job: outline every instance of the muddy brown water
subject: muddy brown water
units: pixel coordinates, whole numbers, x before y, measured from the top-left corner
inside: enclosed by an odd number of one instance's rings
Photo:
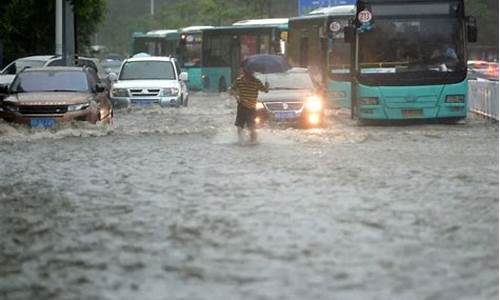
[[[51,130],[29,129],[0,122],[0,299],[497,299],[498,292],[498,125],[484,119],[470,118],[466,124],[381,127],[360,127],[343,115],[331,114],[324,129],[263,128],[259,130],[259,145],[238,146],[233,126],[234,102],[226,96],[196,94],[187,108],[173,109],[148,108],[117,112],[113,128],[81,124],[68,124]]]

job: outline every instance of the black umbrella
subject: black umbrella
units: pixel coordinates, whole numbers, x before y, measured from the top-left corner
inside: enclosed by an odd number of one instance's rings
[[[247,57],[242,64],[242,68],[249,71],[256,72],[264,74],[285,72],[290,69],[290,67],[283,56],[266,54],[258,54]]]

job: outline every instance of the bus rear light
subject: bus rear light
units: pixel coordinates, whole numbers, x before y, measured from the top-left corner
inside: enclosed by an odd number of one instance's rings
[[[465,101],[465,96],[463,95],[448,95],[446,98],[446,103],[464,103]]]
[[[379,103],[379,98],[377,97],[364,97],[359,99],[359,104],[362,105],[378,105]]]

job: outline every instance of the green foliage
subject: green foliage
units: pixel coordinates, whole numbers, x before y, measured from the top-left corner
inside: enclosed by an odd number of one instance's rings
[[[49,0],[43,1],[37,0],[0,0],[0,37],[4,46],[4,63],[7,63],[17,58],[30,55],[41,54],[50,54],[54,53],[55,43],[55,0]],[[105,0],[74,0],[75,8],[75,13],[78,19],[78,37],[80,50],[84,48],[89,42],[90,37],[98,28],[99,23],[103,20],[105,12]]]
[[[130,40],[133,32],[141,31],[142,32],[159,29],[173,29],[196,25],[227,25],[242,19],[271,17],[271,9],[277,3],[290,5],[288,0],[162,0],[155,0],[157,5],[154,17],[149,15],[149,0],[147,5],[139,5],[136,0],[108,0],[109,13],[108,21],[100,32],[102,41],[113,51],[120,52],[127,52],[130,46]],[[138,13],[134,15],[130,15],[121,8],[124,6],[130,7]]]
[[[467,15],[476,17],[478,26],[478,38],[479,36],[478,44],[485,45],[498,46],[499,41],[498,38],[499,34],[498,27],[498,8],[499,3],[498,0],[465,0],[466,13]]]

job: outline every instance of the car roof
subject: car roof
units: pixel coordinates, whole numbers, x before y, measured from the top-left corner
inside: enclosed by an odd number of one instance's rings
[[[43,61],[47,61],[51,59],[59,57],[56,55],[35,55],[37,56],[33,56],[23,57],[16,60],[34,60]]]
[[[34,68],[29,68],[24,70],[23,72],[39,72],[58,71],[81,71],[79,72],[85,71],[86,68],[81,67],[77,67],[59,66],[50,66],[52,67]]]
[[[125,62],[148,61],[156,61],[171,62],[175,60],[174,58],[161,56],[148,56],[146,57],[134,57],[126,59]]]
[[[183,33],[188,33],[194,31],[200,31],[205,29],[214,28],[214,26],[188,26],[190,27],[181,28],[180,32],[181,31]]]

